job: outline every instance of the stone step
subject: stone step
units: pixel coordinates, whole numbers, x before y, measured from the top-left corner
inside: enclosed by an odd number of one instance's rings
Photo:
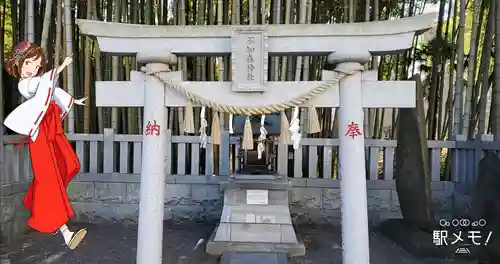
[[[287,257],[285,253],[278,253],[256,252],[224,252],[221,257],[220,264],[261,264],[259,263],[266,264],[289,264]]]
[[[288,190],[292,187],[291,183],[286,176],[279,175],[265,174],[261,175],[239,174],[232,174],[228,181],[220,183],[223,189],[250,189],[273,190]]]
[[[298,243],[294,228],[291,224],[257,224],[235,223],[220,223],[217,229],[217,232],[214,238],[214,242],[238,242],[261,243],[279,243],[294,244]]]
[[[292,224],[291,219],[290,213],[289,209],[287,205],[228,205],[223,207],[223,211],[222,213],[220,222],[229,223],[229,222],[236,223],[277,224]]]
[[[220,223],[213,232],[206,244],[206,252],[211,255],[220,256],[226,252],[251,252],[284,253],[289,256],[304,256],[306,252],[304,244],[298,240],[292,225],[276,225],[256,224]],[[258,262],[261,263],[268,263],[266,262]]]
[[[251,201],[248,201],[248,198],[252,199],[252,194],[249,195],[248,190],[244,189],[238,189],[226,189],[224,193],[224,205],[243,205],[251,203]],[[265,195],[265,192],[267,191],[267,205],[276,205],[289,206],[289,198],[290,192],[287,190],[263,190],[262,191],[261,195]],[[255,189],[254,192],[255,195]]]

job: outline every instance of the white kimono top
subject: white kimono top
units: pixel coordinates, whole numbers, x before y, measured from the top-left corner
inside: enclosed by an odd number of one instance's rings
[[[20,94],[27,100],[10,113],[4,121],[4,125],[15,132],[22,135],[30,137],[33,142],[36,140],[39,130],[39,126],[44,117],[50,103],[53,99],[62,110],[61,119],[64,120],[69,112],[72,108],[74,103],[73,97],[60,88],[56,87],[57,81],[59,76],[55,69],[45,73],[41,76],[21,79],[18,86]]]

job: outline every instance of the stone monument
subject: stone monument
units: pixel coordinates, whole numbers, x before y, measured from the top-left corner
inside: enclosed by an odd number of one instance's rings
[[[479,228],[473,230],[480,230],[482,236],[487,237],[489,232],[493,232],[486,246],[480,248],[480,252],[476,255],[480,260],[479,264],[494,263],[500,263],[500,239],[494,235],[500,233],[500,174],[500,159],[496,153],[488,151],[479,163],[478,177],[472,191],[472,202],[470,208],[469,217],[474,221],[481,219],[485,219],[486,226]]]
[[[415,34],[432,27],[436,14],[428,14],[397,20],[346,24],[282,25],[154,26],[113,23],[85,20],[77,20],[81,33],[97,38],[101,51],[120,54],[137,54],[140,62],[147,64],[138,72],[132,72],[130,82],[97,82],[96,87],[96,105],[111,107],[146,107],[141,185],[137,263],[160,264],[162,260],[162,238],[164,177],[163,164],[167,158],[161,147],[167,138],[161,136],[165,128],[164,107],[180,107],[192,104],[236,115],[266,115],[292,108],[297,114],[299,107],[340,107],[339,125],[340,147],[342,214],[342,243],[344,264],[369,264],[368,226],[364,138],[362,129],[364,108],[395,108],[415,106],[415,83],[410,81],[377,81],[377,71],[363,71],[363,65],[374,55],[381,55],[411,48]],[[270,261],[283,262],[283,253],[294,255],[305,254],[305,249],[298,239],[291,224],[286,190],[291,187],[286,175],[281,175],[279,169],[277,175],[234,175],[225,183],[224,206],[220,222],[207,246],[207,253],[222,254],[224,262],[257,263],[271,251]],[[268,55],[328,55],[328,62],[337,64],[334,71],[323,71],[323,81],[285,82],[267,82]],[[182,72],[171,72],[167,64],[172,63],[177,55],[232,55],[232,80],[228,82],[182,82]],[[298,114],[293,117],[290,127],[294,148],[300,148],[300,130]],[[257,255],[244,252],[262,252]]]
[[[381,232],[386,236],[401,246],[409,252],[417,256],[439,256],[447,253],[433,244],[432,234],[433,230],[440,229],[435,226],[434,215],[432,205],[430,173],[425,121],[424,105],[423,100],[424,96],[420,76],[417,74],[410,79],[416,81],[417,93],[416,109],[401,109],[399,113],[397,127],[397,146],[395,154],[395,182],[401,211],[404,219],[389,219],[381,224]]]

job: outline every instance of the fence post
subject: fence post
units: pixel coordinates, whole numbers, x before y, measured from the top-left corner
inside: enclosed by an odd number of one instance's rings
[[[114,136],[115,132],[113,128],[105,128],[104,130],[103,141],[103,163],[104,161],[103,168],[103,172],[106,173],[111,173],[113,172],[114,164]]]
[[[221,142],[219,148],[219,175],[222,176],[228,176],[229,174],[229,154],[230,136],[229,131],[222,131],[221,134]]]
[[[165,146],[166,149],[165,154],[165,165],[164,163],[165,169],[165,174],[167,175],[171,175],[172,173],[172,161],[173,163],[172,155],[173,157],[172,148],[172,131],[169,129],[168,129],[165,134],[166,139]]]
[[[474,148],[474,159],[473,170],[472,174],[468,177],[467,178],[467,187],[472,187],[474,184],[478,176],[479,164],[480,160],[484,157],[483,147],[483,143],[492,142],[494,139],[494,135],[490,134],[479,134],[475,136]]]
[[[482,135],[481,136],[481,141],[486,143],[493,142],[495,139],[493,134],[484,134]],[[481,147],[480,156],[481,160],[485,155],[483,149],[483,147]]]
[[[466,182],[466,172],[465,168],[466,164],[465,155],[465,151],[462,149],[460,149],[461,145],[460,143],[464,143],[466,140],[466,136],[460,134],[458,135],[453,135],[451,139],[453,141],[455,141],[455,148],[451,152],[452,156],[451,163],[451,178],[453,182],[458,183],[462,183],[462,184]]]

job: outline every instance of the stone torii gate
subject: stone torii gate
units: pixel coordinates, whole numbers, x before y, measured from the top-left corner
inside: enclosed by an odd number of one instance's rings
[[[137,257],[137,264],[160,264],[162,259],[163,202],[166,153],[164,133],[166,129],[165,107],[179,107],[188,105],[187,96],[210,107],[216,107],[219,111],[241,109],[249,113],[250,109],[264,109],[268,112],[275,112],[278,107],[340,107],[339,125],[342,214],[342,243],[344,264],[369,264],[368,226],[364,138],[362,134],[363,108],[395,108],[415,106],[415,83],[410,81],[377,81],[377,71],[362,71],[362,65],[370,60],[370,56],[404,51],[412,47],[414,36],[430,28],[435,20],[435,13],[396,20],[346,24],[283,25],[219,26],[156,26],[113,23],[85,20],[76,21],[83,34],[97,38],[102,52],[137,55],[138,62],[146,64],[141,73],[133,71],[129,82],[96,82],[96,105],[102,107],[144,107],[143,160],[142,164]],[[268,55],[328,55],[328,63],[338,63],[334,71],[324,71],[323,81],[285,82],[267,82]],[[176,55],[185,56],[208,55],[217,56],[232,55],[232,82],[182,82],[182,72],[170,72],[169,65],[176,63]]]

